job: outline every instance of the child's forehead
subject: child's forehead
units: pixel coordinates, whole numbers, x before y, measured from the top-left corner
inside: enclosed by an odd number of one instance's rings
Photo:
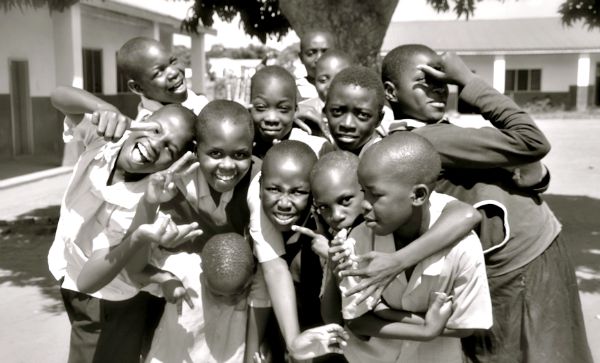
[[[201,143],[213,140],[217,138],[220,138],[237,136],[238,141],[242,142],[242,138],[250,144],[252,143],[253,137],[250,130],[250,120],[238,121],[234,121],[230,118],[220,118],[218,119],[212,119],[207,121],[205,126],[202,131],[202,136],[198,142]]]
[[[284,77],[283,75],[273,74],[264,74],[259,76],[254,80],[253,89],[257,92],[264,92],[269,91],[288,94],[287,93],[295,94],[295,84],[293,80],[289,77]]]
[[[344,101],[360,101],[363,107],[370,106],[376,107],[380,103],[377,98],[377,94],[375,90],[352,83],[336,83],[329,89],[328,98],[329,103],[336,103]]]
[[[299,157],[295,157],[292,155],[288,155],[285,157],[275,157],[265,158],[262,165],[263,177],[267,178],[272,177],[286,176],[308,181],[309,171],[312,166],[306,158]]]

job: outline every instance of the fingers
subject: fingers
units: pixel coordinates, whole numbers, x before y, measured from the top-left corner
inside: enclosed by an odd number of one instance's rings
[[[421,65],[417,65],[418,70],[419,69],[428,75],[441,80],[445,79],[445,73],[432,67],[428,65],[423,64]]]
[[[304,131],[310,135],[312,132],[311,128],[303,121],[298,118],[295,118],[294,120],[294,124]]]
[[[302,226],[294,225],[291,227],[292,231],[294,231],[300,233],[307,236],[311,238],[316,238],[321,236],[312,230]]]
[[[131,121],[129,128],[132,131],[160,131],[161,128],[159,124],[155,122],[149,121]]]
[[[189,169],[198,167],[197,163],[197,157],[190,151],[188,151],[170,166],[166,171],[173,173],[182,173],[189,172]]]
[[[194,306],[193,301],[190,295],[187,290],[186,290],[182,297],[183,297],[183,299],[190,309],[194,309]]]
[[[120,139],[128,128],[131,122],[131,119],[121,113],[110,110],[100,110],[92,113],[91,122],[97,126],[97,131],[98,135],[102,136],[108,141],[115,141]]]

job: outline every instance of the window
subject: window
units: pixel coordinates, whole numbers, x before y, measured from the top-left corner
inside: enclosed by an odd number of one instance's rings
[[[91,49],[83,48],[83,80],[85,90],[94,93],[102,93],[103,89],[102,80],[102,49]]]
[[[505,83],[505,91],[537,91],[541,90],[541,69],[521,69],[517,70],[506,70]]]
[[[125,93],[130,92],[130,91],[127,84],[128,79],[123,72],[119,70],[118,65],[117,68],[116,72],[117,78],[117,92],[120,93]],[[115,57],[118,53],[118,52],[114,54],[116,54]]]

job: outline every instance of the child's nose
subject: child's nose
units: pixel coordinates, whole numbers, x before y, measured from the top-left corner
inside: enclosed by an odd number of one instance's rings
[[[290,210],[292,206],[291,202],[288,196],[286,195],[282,195],[277,204],[280,210]]]
[[[365,214],[370,211],[371,211],[372,207],[372,206],[367,200],[363,200],[361,204],[362,210],[363,208],[363,213]]]
[[[230,170],[236,167],[231,157],[227,156],[226,157],[222,159],[220,164],[218,168]]]

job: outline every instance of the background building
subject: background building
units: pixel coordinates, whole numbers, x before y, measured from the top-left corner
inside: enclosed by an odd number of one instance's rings
[[[63,152],[62,134],[62,117],[51,105],[49,96],[53,89],[60,85],[70,85],[83,88],[104,98],[130,116],[135,116],[138,97],[128,92],[125,79],[118,74],[116,64],[116,52],[128,39],[138,36],[154,37],[171,48],[174,34],[180,31],[181,18],[150,8],[143,1],[132,4],[116,0],[83,0],[62,12],[50,11],[47,7],[38,9],[16,7],[9,11],[0,13],[0,107],[0,159],[34,155],[45,158],[60,160]],[[205,70],[204,37],[205,33],[216,34],[215,30],[202,28],[197,35],[191,37],[192,52],[191,57],[193,73],[192,89],[199,92],[203,91]]]
[[[541,104],[561,108],[582,110],[591,106],[600,107],[600,31],[596,30],[589,31],[580,25],[569,27],[563,26],[559,16],[540,18],[487,19],[479,20],[409,21],[395,22],[390,25],[382,46],[382,53],[385,54],[398,45],[410,43],[423,43],[438,51],[453,51],[459,54],[470,68],[498,90],[514,98],[519,105],[532,104]],[[458,105],[459,111],[464,111],[462,106]]]

